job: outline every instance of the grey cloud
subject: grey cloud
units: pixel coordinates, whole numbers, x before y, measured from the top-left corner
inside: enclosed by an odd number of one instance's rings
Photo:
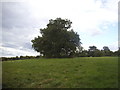
[[[32,49],[32,46],[30,42],[28,42],[24,44],[23,47],[28,49]]]
[[[11,56],[15,56],[19,55],[17,56],[24,55],[26,54],[24,52],[27,51],[30,53],[33,53],[34,56],[36,52],[34,50],[33,52],[31,40],[36,36],[35,32],[32,27],[30,30],[30,28],[22,29],[21,31],[21,28],[15,28],[18,30],[11,29],[7,29],[7,31],[4,27],[3,29],[2,40],[2,47],[6,48],[6,51],[4,49],[3,52],[4,57],[6,52],[6,56],[8,55],[9,56],[11,52]],[[10,48],[11,51],[8,51],[7,48]],[[12,49],[17,51],[16,52],[16,54],[13,50],[12,52]],[[21,51],[21,52],[18,51],[22,50]],[[23,54],[22,52],[23,51]]]
[[[27,9],[27,7],[23,6],[26,4],[24,3],[15,3],[11,2],[13,3],[3,3],[2,10],[2,47],[6,48],[10,48],[11,51],[7,50],[8,49],[4,50],[3,51],[3,56],[7,55],[10,56],[8,55],[14,56],[19,55],[17,56],[26,54],[23,52],[27,51],[34,54],[35,53],[32,48],[31,39],[33,39],[36,34],[37,33],[39,33],[33,29],[35,28],[33,27],[38,27],[38,24],[40,23],[36,22],[36,21],[30,14],[29,9]],[[16,53],[13,51],[16,50]]]
[[[30,10],[27,8],[25,3],[21,2],[17,3],[19,2],[4,2],[2,5],[2,27],[7,28],[11,28],[15,27],[19,28],[30,27],[35,25],[34,21],[37,21],[33,18],[32,18]]]
[[[14,43],[8,42],[9,43],[5,42],[2,44],[2,47],[13,48],[19,49],[22,50],[31,50],[32,48],[32,46],[30,42],[23,43],[17,44],[19,43],[16,43],[12,42]],[[21,47],[22,47],[22,48],[21,49]]]
[[[2,50],[2,56],[4,57],[5,56],[9,56],[7,57],[12,56],[16,56],[14,54],[8,51],[4,50]]]
[[[15,34],[15,32],[5,32],[4,30],[2,35],[2,42],[3,42],[3,45],[4,47],[16,48],[16,49],[19,49],[21,47],[25,48],[25,49],[32,49],[32,46],[30,42],[31,42],[32,39],[31,37],[29,37],[29,34],[32,34],[30,32],[29,33],[27,31],[25,32],[26,34],[23,33],[20,33],[20,30],[18,32],[19,32],[19,34]],[[27,35],[28,34],[28,35]]]
[[[13,48],[18,48],[18,46],[12,43],[13,44],[9,43],[6,42],[2,44],[2,47],[6,47]]]

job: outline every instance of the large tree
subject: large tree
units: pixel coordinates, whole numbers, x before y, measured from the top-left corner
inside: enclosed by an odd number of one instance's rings
[[[51,19],[47,25],[47,27],[43,29],[40,29],[41,36],[35,37],[35,39],[31,41],[33,42],[32,46],[37,52],[41,52],[39,53],[44,55],[42,56],[49,57],[72,57],[79,48],[81,42],[80,41],[79,35],[75,32],[74,33],[73,29],[70,29],[71,27],[72,22],[70,20],[66,19],[56,18],[55,20]]]

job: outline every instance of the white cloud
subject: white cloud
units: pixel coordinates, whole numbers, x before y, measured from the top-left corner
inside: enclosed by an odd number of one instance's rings
[[[102,0],[82,0],[84,1],[76,0],[77,1],[71,0],[62,0],[58,1],[54,0],[25,0],[26,2],[26,6],[27,6],[29,10],[27,11],[31,12],[30,15],[35,18],[34,19],[36,23],[40,23],[40,27],[45,27],[46,23],[48,23],[48,20],[52,18],[53,19],[55,19],[57,17],[67,18],[71,20],[73,23],[72,25],[75,31],[80,32],[85,32],[90,34],[93,35],[95,35],[97,31],[99,35],[100,33],[104,31],[99,29],[100,25],[106,22],[110,23],[109,24],[117,22],[117,4],[118,0],[106,0],[105,4],[104,2],[103,4]],[[43,20],[46,19],[45,21]],[[88,31],[89,29],[89,32]]]
[[[106,3],[103,3],[102,0],[82,0],[84,1],[76,0],[62,0],[58,1],[54,0],[38,0],[32,1],[34,0],[30,0],[27,2],[28,8],[29,6],[32,12],[33,10],[32,16],[36,17],[36,19],[47,18],[48,20],[52,18],[53,19],[55,19],[57,17],[66,18],[70,19],[73,23],[72,25],[74,30],[80,34],[80,32],[85,32],[83,33],[90,34],[92,36],[101,34],[105,31],[101,29],[100,30],[100,26],[104,26],[103,24],[107,22],[108,24],[109,25],[117,22],[118,18],[117,17],[117,6],[118,0],[106,0]],[[105,29],[107,30],[107,24]],[[47,24],[45,23],[44,23],[45,25]]]
[[[22,50],[14,48],[6,47],[4,47],[0,46],[1,52],[0,58],[1,57],[9,57],[16,56],[20,56],[24,55],[24,56],[28,55],[33,56],[38,55],[40,54],[32,50]],[[20,46],[20,48],[21,48],[21,47]]]
[[[109,45],[110,50],[115,51],[119,50],[118,49],[118,41],[114,42]]]
[[[57,17],[67,18],[71,20],[73,23],[72,25],[75,31],[80,32],[84,32],[88,33],[92,35],[95,35],[97,31],[100,35],[102,33],[99,33],[104,31],[99,29],[100,25],[106,22],[108,22],[110,24],[117,22],[117,6],[118,0],[106,0],[106,2],[101,2],[104,0],[82,0],[84,1],[76,0],[59,0],[61,1],[53,0],[30,0],[26,2],[29,8],[30,6],[31,11],[33,12],[32,14],[36,19],[47,18],[48,20],[52,18],[53,19],[55,19]],[[89,29],[89,33],[88,31]]]

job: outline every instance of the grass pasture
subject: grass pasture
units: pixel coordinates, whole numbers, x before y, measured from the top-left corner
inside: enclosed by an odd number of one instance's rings
[[[3,71],[2,75],[3,80],[2,85],[3,83],[3,88],[117,88],[118,86],[118,58],[116,57],[79,57],[81,58],[77,58],[53,59],[34,59],[22,60],[6,61],[2,62],[2,67]]]

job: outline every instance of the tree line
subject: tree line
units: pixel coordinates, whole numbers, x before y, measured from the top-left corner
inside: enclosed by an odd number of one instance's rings
[[[97,57],[110,56],[120,56],[120,49],[116,51],[114,51],[114,52],[109,49],[109,47],[105,46],[104,46],[102,50],[97,49],[97,47],[95,46],[89,46],[89,49],[87,50],[83,50],[80,52],[76,52],[75,55],[77,57]]]
[[[116,51],[114,51],[114,52],[110,50],[107,46],[104,46],[102,50],[97,49],[97,47],[95,46],[90,46],[88,50],[83,50],[80,52],[76,52],[73,57],[98,57],[111,56],[120,56],[120,49]],[[43,58],[46,56],[39,55],[37,56],[23,56],[9,57],[1,57],[1,60],[4,61],[17,60],[21,60],[32,59],[39,58]]]
[[[40,58],[42,56],[18,56],[14,57],[0,57],[0,60],[3,61],[18,60],[31,59]]]

